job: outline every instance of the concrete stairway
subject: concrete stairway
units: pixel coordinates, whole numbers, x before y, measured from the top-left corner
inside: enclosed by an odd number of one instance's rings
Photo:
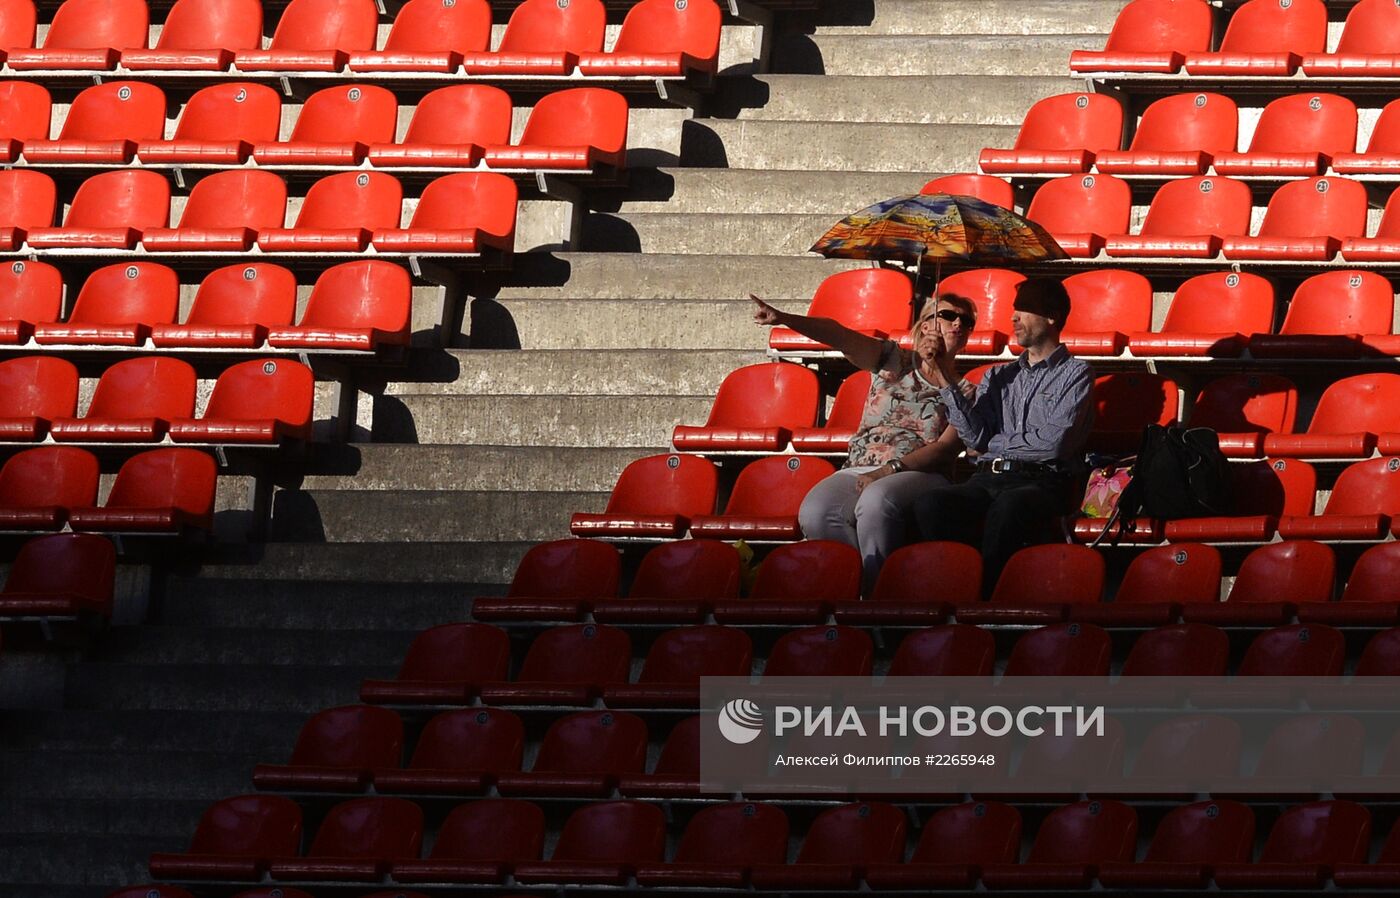
[[[359,423],[372,440],[317,450],[302,477],[283,478],[274,497],[270,543],[214,547],[159,567],[149,623],[111,629],[66,667],[63,707],[0,714],[0,892],[11,898],[94,898],[119,885],[144,881],[147,853],[184,848],[203,806],[247,789],[255,761],[285,758],[307,713],[354,700],[361,677],[390,674],[416,629],[466,616],[468,596],[501,590],[528,544],[565,536],[571,511],[601,509],[616,475],[629,460],[664,449],[675,422],[701,422],[725,372],[761,359],[765,336],[750,321],[745,294],[756,291],[787,309],[802,310],[823,277],[852,265],[802,255],[839,216],[891,195],[916,191],[930,176],[969,168],[982,145],[1009,145],[1024,110],[1037,98],[1077,87],[1064,73],[1071,49],[1100,44],[1123,0],[830,0],[826,12],[781,18],[770,73],[755,78],[741,66],[728,66],[703,118],[675,110],[648,110],[634,129],[634,171],[628,188],[596,195],[584,223],[584,252],[522,254],[508,279],[475,281],[457,349],[418,351],[407,369],[364,381]]]

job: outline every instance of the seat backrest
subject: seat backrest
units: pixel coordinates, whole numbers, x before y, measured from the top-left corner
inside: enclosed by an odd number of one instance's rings
[[[181,114],[174,133],[174,139],[212,142],[241,141],[252,143],[276,142],[279,134],[281,113],[281,98],[271,87],[249,82],[228,82],[213,85],[200,90],[191,97]]]
[[[457,53],[481,52],[488,49],[491,36],[492,15],[488,0],[455,0],[449,3],[442,0],[410,0],[396,12],[391,30],[384,47],[385,51],[410,52],[440,52],[444,50]]]
[[[1367,152],[1373,154],[1393,153],[1400,152],[1400,100],[1392,100],[1384,106],[1373,127],[1367,146]]]
[[[966,297],[975,303],[978,314],[977,331],[993,331],[1009,335],[1012,330],[1011,319],[1014,301],[1020,284],[1026,280],[1025,275],[1005,269],[986,268],[955,273],[944,278],[939,285],[939,295],[954,295]]]
[[[90,507],[96,504],[100,470],[96,457],[87,450],[65,446],[46,446],[19,452],[6,461],[0,471],[0,507],[13,507],[29,508],[51,506],[70,508]]]
[[[45,49],[57,49],[146,48],[149,29],[149,14],[145,0],[65,0],[54,14],[44,42]]]
[[[1051,179],[1037,190],[1026,212],[1026,218],[1039,224],[1052,234],[1090,233],[1102,235],[1127,233],[1131,209],[1131,192],[1127,182],[1109,174],[1083,174]]]
[[[131,262],[105,266],[94,271],[83,284],[69,318],[70,324],[140,324],[149,326],[174,322],[179,306],[179,278],[173,269],[161,264],[146,262]]]
[[[910,863],[949,864],[972,864],[976,865],[1017,863],[1020,849],[1022,826],[1020,813],[1015,808],[999,802],[977,801],[942,808],[926,820],[918,843],[910,859]]]
[[[1028,111],[1019,131],[1014,147],[1018,150],[1087,150],[1091,152],[1119,149],[1123,131],[1123,107],[1112,95],[1099,93],[1070,93],[1048,97],[1037,101]]]
[[[167,357],[145,357],[126,360],[111,365],[101,375],[86,414],[87,418],[154,418],[165,420],[192,417],[194,408],[196,380],[194,369],[185,361]]]
[[[1250,152],[1263,153],[1318,152],[1328,156],[1340,153],[1349,153],[1355,151],[1358,116],[1355,104],[1350,100],[1334,94],[1296,94],[1275,99],[1266,105],[1256,126],[1250,145]]]
[[[398,714],[386,708],[366,705],[350,705],[318,711],[302,727],[291,756],[291,764],[364,769],[379,767],[398,767],[402,761],[403,739],[403,724]]]
[[[1354,672],[1357,677],[1383,676],[1388,677],[1400,675],[1400,628],[1391,628],[1380,632],[1369,639],[1356,665]],[[1392,741],[1391,748],[1387,751],[1386,762],[1381,772],[1394,774],[1395,751],[1400,749],[1400,742]],[[1371,601],[1393,601],[1393,596],[1388,591],[1383,594],[1378,590],[1360,600]],[[1383,571],[1385,566],[1392,564],[1393,552],[1381,563],[1373,566]],[[1364,552],[1362,558],[1376,549],[1396,546],[1400,543],[1385,543]],[[1395,580],[1390,580],[1383,585],[1392,588]],[[1357,567],[1362,566],[1359,559]]]
[[[1372,55],[1400,53],[1400,42],[1396,38],[1400,33],[1400,9],[1390,0],[1359,0],[1348,12],[1335,52],[1341,54],[1357,54]]]
[[[1237,672],[1241,676],[1303,676],[1308,677],[1341,676],[1346,656],[1345,639],[1341,632],[1331,627],[1318,624],[1293,624],[1268,630],[1254,638],[1248,647]]]
[[[109,893],[105,898],[195,898],[192,893],[182,887],[165,884],[143,884],[119,889]],[[296,889],[276,890],[277,895],[257,894],[258,889],[239,893],[238,898],[311,898],[306,893]]]
[[[1364,185],[1351,179],[1334,177],[1320,177],[1287,182],[1277,189],[1271,198],[1258,232],[1259,236],[1323,236],[1342,237],[1365,236],[1368,201]]]
[[[1182,53],[1209,50],[1214,24],[1212,9],[1204,0],[1133,0],[1118,13],[1105,46],[1105,50],[1123,52],[1153,52],[1174,51]]]
[[[1252,208],[1252,191],[1247,183],[1230,178],[1214,176],[1168,180],[1155,194],[1142,225],[1141,234],[1153,236],[1241,236],[1249,233]]]
[[[974,603],[981,600],[982,558],[976,547],[949,541],[924,541],[901,547],[890,554],[883,563],[870,600],[881,602],[923,603],[928,602]]]
[[[692,58],[701,70],[714,72],[718,58],[723,14],[719,6],[711,0],[688,0],[684,4],[672,0],[641,0],[629,10],[612,51],[619,54],[683,54]]]
[[[385,88],[369,84],[356,84],[324,88],[311,95],[302,106],[290,136],[291,142],[332,143],[393,143],[397,117],[397,101],[395,95]]]
[[[763,672],[763,677],[782,676],[870,676],[873,662],[873,644],[869,635],[862,630],[845,626],[814,626],[788,632],[778,639],[769,654]]]
[[[1178,412],[1178,386],[1163,375],[1133,372],[1104,375],[1095,379],[1092,396],[1095,413],[1093,428],[1095,433],[1140,431],[1150,424],[1166,425],[1176,420]]]
[[[1111,644],[1107,632],[1095,625],[1083,623],[1062,623],[1040,628],[1025,634],[1017,640],[1004,672],[1006,676],[1107,676],[1111,655]]]
[[[109,508],[174,508],[188,515],[192,524],[206,530],[212,530],[217,479],[217,466],[212,456],[199,450],[184,448],[165,448],[140,453],[127,460],[120,469],[106,503]]]
[[[264,794],[235,796],[216,802],[203,812],[190,846],[190,853],[259,858],[294,856],[300,848],[302,829],[302,812],[296,802],[285,796]]]
[[[656,762],[653,773],[660,775],[699,779],[700,727],[701,718],[697,715],[682,719],[674,725],[669,733]]]
[[[1270,282],[1255,274],[1232,272],[1213,272],[1195,276],[1182,283],[1174,295],[1162,328],[1163,332],[1232,333],[1269,333],[1274,310],[1274,291]]]
[[[1329,866],[1340,863],[1365,863],[1369,852],[1371,823],[1369,810],[1356,802],[1340,800],[1310,802],[1288,808],[1276,821],[1259,856],[1258,863],[1320,864]]]
[[[1114,603],[1131,604],[1160,602],[1166,595],[1173,601],[1182,603],[1213,602],[1219,599],[1222,563],[1219,551],[1212,546],[1183,543],[1150,548],[1134,557],[1114,595]]]
[[[866,403],[870,391],[871,373],[867,371],[857,371],[844,379],[838,389],[829,411],[828,410],[824,427],[854,430],[858,428],[863,416]]]
[[[1362,553],[1355,563],[1348,577],[1342,597],[1343,602],[1389,602],[1397,600],[1396,585],[1400,583],[1400,542],[1388,542],[1374,545]]]
[[[1357,718],[1343,714],[1310,713],[1288,717],[1273,728],[1260,751],[1254,774],[1257,778],[1301,784],[1317,778],[1320,771],[1351,776],[1360,776],[1362,772],[1366,738],[1365,729]]]
[[[443,230],[461,230],[474,229],[508,242],[513,242],[517,217],[518,189],[514,180],[502,174],[489,172],[462,172],[434,179],[424,190],[413,214],[410,227]]]
[[[1066,328],[1066,333],[1114,332],[1129,333],[1149,330],[1151,325],[1153,294],[1150,281],[1139,273],[1125,270],[1105,269],[1084,272],[1065,278],[1062,283],[1069,295],[1074,312]]]
[[[507,680],[510,657],[509,639],[503,630],[490,625],[475,623],[452,623],[431,627],[420,632],[408,649],[397,677],[404,680],[448,681],[475,683]]]
[[[1184,792],[1208,791],[1221,781],[1239,776],[1243,737],[1240,725],[1225,715],[1195,714],[1168,718],[1152,727],[1145,737],[1134,760],[1132,776],[1139,781],[1145,780],[1157,784],[1188,784]],[[1184,676],[1197,676],[1188,669]],[[1165,675],[1175,675],[1171,670],[1165,670]],[[1219,637],[1229,642],[1222,632]],[[1199,783],[1200,788],[1189,788]],[[1228,644],[1224,651],[1228,657]]]
[[[1132,863],[1136,851],[1138,823],[1136,813],[1133,808],[1119,801],[1097,799],[1081,801],[1057,808],[1046,817],[1039,828],[1027,858],[1027,863]]]
[[[858,269],[838,273],[827,277],[818,288],[808,309],[808,316],[832,317],[851,329],[889,332],[909,328],[912,314],[913,290],[909,277],[893,269]]]
[[[1354,463],[1348,466],[1336,480],[1324,513],[1330,515],[1400,515],[1400,458],[1379,458]]]
[[[861,564],[860,553],[853,546],[829,540],[805,540],[800,542],[781,545],[772,550],[763,561],[750,591],[750,598],[768,600],[853,601],[858,599]]]
[[[602,0],[524,0],[512,13],[498,51],[532,53],[578,53],[598,52],[602,50],[606,26],[606,12]]]
[[[1103,558],[1097,550],[1086,546],[1067,544],[1047,544],[1023,548],[1012,555],[1001,573],[991,598],[992,604],[1090,603],[1099,601],[1103,590],[1105,566]]]
[[[835,472],[835,468],[825,459],[787,455],[766,457],[750,463],[739,475],[724,512],[728,516],[795,516],[808,491],[820,481]]]
[[[165,50],[205,50],[213,48],[236,51],[260,48],[263,30],[263,5],[257,0],[177,0],[166,15],[156,47]]]
[[[1309,463],[1295,459],[1273,459],[1248,463],[1231,465],[1232,489],[1236,513],[1244,515],[1281,515],[1304,516],[1312,514],[1315,502],[1317,475],[1315,470]]]
[[[34,322],[48,322],[60,320],[63,289],[62,277],[57,269],[45,262],[17,260],[0,267],[0,320]]]
[[[626,632],[610,626],[590,623],[552,628],[541,633],[531,644],[516,679],[522,681],[596,685],[628,682],[631,654],[631,644]]]
[[[1136,152],[1186,151],[1229,152],[1236,150],[1238,135],[1238,107],[1234,100],[1222,94],[1201,92],[1177,94],[1156,100],[1147,107],[1139,121],[1129,149]]]
[[[851,864],[858,865],[885,863],[898,864],[902,862],[906,836],[906,814],[894,805],[880,802],[861,802],[825,810],[811,823],[796,860],[797,864],[808,863]]]
[[[436,835],[430,857],[436,860],[507,863],[538,860],[542,856],[545,831],[545,814],[539,806],[527,801],[491,798],[466,802],[453,809],[443,822]]]
[[[405,339],[409,331],[412,299],[412,287],[409,273],[401,266],[381,260],[367,260],[342,263],[326,270],[318,277],[301,318],[300,326],[334,329],[372,328]]]
[[[290,359],[256,359],[233,365],[218,376],[204,414],[204,419],[247,420],[274,420],[280,423],[288,435],[304,439],[310,436],[313,412],[315,377],[308,366]]]
[[[75,597],[101,611],[110,612],[113,597],[116,551],[111,541],[101,535],[68,533],[44,536],[29,540],[22,545],[10,569],[2,592]]]
[[[1125,677],[1151,676],[1213,677],[1226,675],[1230,655],[1229,638],[1223,630],[1204,624],[1187,623],[1163,626],[1146,632],[1135,641],[1120,673]],[[1169,584],[1164,584],[1157,597],[1175,596]],[[1218,574],[1215,582],[1218,595],[1219,581]],[[1193,546],[1198,550],[1208,547]]]
[[[618,551],[608,543],[585,539],[563,539],[537,544],[529,549],[518,564],[508,592],[508,596],[544,599],[592,599],[617,597],[622,564]]]
[[[287,188],[281,177],[271,172],[252,170],[228,170],[209,175],[196,183],[184,208],[179,226],[186,228],[249,228],[257,230],[281,227],[285,216]]]
[[[1392,432],[1400,429],[1400,375],[1387,373],[1352,375],[1335,381],[1322,393],[1306,432],[1318,434],[1368,432],[1373,433]]]
[[[990,175],[966,173],[941,176],[928,181],[920,190],[921,194],[942,193],[955,196],[971,196],[1004,208],[1011,208],[1014,204],[1014,190],[1010,182],[1002,178]]]
[[[644,771],[648,736],[646,726],[639,717],[625,712],[606,711],[581,711],[558,718],[550,726],[541,744],[532,769],[536,772],[606,774],[636,774]]]
[[[186,320],[188,325],[241,325],[252,323],[270,327],[290,325],[295,315],[296,295],[296,277],[286,268],[268,262],[226,266],[213,271],[201,282]]]
[[[786,859],[789,828],[787,816],[780,807],[750,802],[735,802],[708,806],[691,818],[676,848],[673,863],[749,866],[756,864],[782,864]]]
[[[2,81],[0,85],[0,136],[19,140],[46,139],[49,134],[52,106],[51,98],[47,89],[38,83],[25,81]],[[10,23],[8,17],[0,17],[0,29],[6,28]]]
[[[37,11],[32,0],[5,0],[0,5],[0,51],[16,48],[28,49],[33,47],[36,35]]]
[[[813,370],[801,365],[785,363],[761,363],[736,369],[727,374],[720,386],[705,426],[718,428],[745,427],[776,427],[789,429],[810,426],[815,423],[820,392],[819,382]]]
[[[629,463],[622,472],[610,495],[606,510],[609,515],[678,515],[684,517],[714,513],[717,488],[717,470],[711,461],[696,456],[671,454],[648,456]]]
[[[53,356],[28,356],[0,362],[0,418],[22,418],[35,417],[45,420],[74,416],[76,409],[78,386],[78,371],[71,361]]]
[[[599,88],[574,88],[552,93],[542,98],[532,109],[520,140],[520,145],[563,147],[592,146],[604,154],[620,153],[626,149],[628,128],[628,104],[626,98],[616,92]]]
[[[1233,12],[1220,46],[1221,52],[1254,53],[1292,52],[1298,54],[1324,51],[1327,34],[1327,12],[1323,0],[1292,0],[1287,4],[1274,0],[1249,0]]]
[[[462,708],[437,714],[423,727],[409,765],[410,769],[452,770],[490,773],[519,771],[522,763],[525,735],[524,726],[519,717],[506,710],[494,708]]]
[[[423,816],[419,805],[405,799],[382,797],[369,797],[349,800],[332,807],[324,819],[307,853],[308,857],[412,859],[419,857],[422,842]]]
[[[397,227],[400,222],[402,202],[402,188],[397,178],[383,172],[342,172],[319,179],[308,191],[297,218],[295,227],[308,229],[355,227],[369,229]]]
[[[705,625],[674,629],[664,633],[652,644],[638,679],[640,683],[680,684],[698,687],[701,676],[748,676],[752,665],[752,641],[742,628]]]
[[[1225,376],[1207,383],[1195,401],[1190,418],[1192,426],[1209,427],[1220,433],[1292,433],[1296,419],[1299,393],[1294,383],[1282,375],[1252,372]]]
[[[1222,799],[1213,799],[1175,807],[1158,824],[1143,860],[1151,862],[1213,864],[1218,863],[1248,863],[1253,853],[1255,822],[1253,809],[1241,802]]]
[[[640,801],[611,801],[586,806],[572,813],[564,826],[552,856],[555,861],[618,863],[633,865],[659,862],[663,859],[666,840],[665,816],[659,805]]]
[[[151,84],[140,82],[116,81],[87,88],[75,98],[64,121],[60,138],[73,141],[159,140],[164,136],[165,116],[165,97],[161,89]]]
[[[990,631],[966,624],[950,624],[915,631],[907,635],[901,642],[887,672],[887,676],[991,676],[996,658],[995,640]]]
[[[739,593],[741,563],[737,551],[732,545],[715,540],[691,539],[664,543],[650,549],[642,559],[629,589],[629,595],[634,598],[709,600],[736,599]]]
[[[1331,547],[1314,541],[1295,540],[1269,544],[1253,550],[1242,563],[1228,599],[1232,602],[1325,602],[1331,601],[1335,571],[1335,557]]]
[[[417,104],[403,141],[403,145],[488,146],[509,144],[513,107],[510,95],[500,88],[484,84],[460,84],[437,89],[425,95]]]
[[[378,26],[378,11],[373,0],[291,0],[279,19],[271,44],[271,49],[292,50],[374,50]]]
[[[1393,190],[1387,200],[1375,234],[1376,238],[1394,238],[1400,235],[1400,190]]]
[[[131,228],[142,230],[168,226],[170,205],[170,186],[164,175],[151,170],[117,170],[91,176],[80,185],[64,220],[64,225],[69,228]]]

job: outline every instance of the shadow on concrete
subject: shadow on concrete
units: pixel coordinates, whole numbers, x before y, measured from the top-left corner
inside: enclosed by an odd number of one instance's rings
[[[281,490],[274,496],[269,532],[270,539],[277,541],[302,542],[326,542],[326,536],[320,511],[312,495],[298,490]]]
[[[640,236],[631,223],[624,219],[605,213],[597,213],[588,215],[584,231],[582,247],[585,251],[622,253],[641,253]]]
[[[507,308],[495,299],[483,297],[472,300],[470,314],[470,335],[472,348],[485,349],[507,349],[518,350],[522,348],[518,329],[511,314]]]

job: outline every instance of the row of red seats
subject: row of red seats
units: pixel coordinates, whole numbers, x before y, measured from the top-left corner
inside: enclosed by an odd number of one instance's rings
[[[51,98],[45,88],[32,82],[0,81],[0,161],[33,165],[122,165],[137,161],[150,165],[179,164],[233,165],[251,161],[262,166],[352,166],[367,162],[376,167],[434,167],[473,168],[482,163],[494,169],[588,171],[597,166],[623,167],[627,142],[628,102],[618,93],[597,88],[575,88],[547,94],[534,106],[518,144],[511,145],[512,101],[503,90],[485,85],[454,85],[429,92],[418,103],[402,140],[395,142],[399,101],[389,89],[371,84],[340,85],[315,91],[302,105],[287,140],[279,140],[282,104],[272,87],[235,81],[207,87],[194,94],[185,105],[170,138],[166,139],[166,98],[159,86],[118,80],[85,89],[73,102],[56,139],[50,139]]]
[[[177,443],[275,445],[286,439],[311,438],[315,378],[309,367],[290,359],[256,359],[233,365],[219,375],[202,417],[195,417],[196,373],[190,363],[171,357],[141,357],[114,363],[102,373],[84,416],[77,416],[78,372],[71,362],[56,356],[31,356],[0,362],[0,441],[11,443],[37,442],[48,436],[55,442],[142,444],[170,440]]]
[[[281,14],[269,46],[263,48],[263,8],[260,0],[177,0],[166,16],[154,47],[147,50],[150,18],[146,0],[64,0],[50,23],[41,48],[35,49],[37,15],[32,0],[6,0],[0,10],[0,58],[12,71],[124,71],[277,72],[389,72],[521,76],[681,77],[691,72],[715,72],[723,14],[712,0],[640,0],[630,10],[611,52],[603,53],[607,15],[602,0],[525,0],[516,7],[496,51],[489,52],[493,18],[488,0],[410,0],[399,9],[384,45],[376,50],[380,8],[371,0],[292,0]]]
[[[461,173],[437,178],[425,188],[407,227],[401,227],[402,184],[384,172],[345,172],[324,177],[310,187],[291,227],[286,227],[287,188],[281,177],[268,171],[232,170],[211,174],[194,184],[178,224],[171,228],[171,187],[164,172],[127,170],[95,174],[79,186],[61,227],[52,227],[57,195],[52,178],[39,171],[13,169],[0,173],[0,251],[15,252],[60,249],[170,253],[200,252],[281,254],[290,253],[439,253],[508,256],[513,252],[518,190],[512,179],[495,173]]]
[[[0,621],[52,621],[89,616],[108,619],[111,615],[114,595],[116,552],[112,542],[105,537],[90,533],[70,533],[42,536],[28,541],[20,549],[11,566],[4,586],[0,593]]]
[[[373,260],[343,263],[325,270],[317,277],[299,324],[294,326],[297,284],[295,275],[286,268],[264,262],[220,267],[204,277],[183,323],[178,323],[180,277],[166,265],[148,262],[121,263],[98,268],[84,281],[66,321],[60,321],[64,286],[59,270],[45,262],[16,261],[0,272],[0,346],[131,347],[145,349],[261,349],[265,344],[276,349],[366,351],[409,342],[413,290],[408,272],[398,265]]]

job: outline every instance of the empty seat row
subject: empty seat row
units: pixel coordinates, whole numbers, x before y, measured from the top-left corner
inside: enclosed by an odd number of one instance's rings
[[[51,623],[57,620],[92,617],[109,618],[112,612],[115,578],[116,550],[109,538],[91,533],[69,533],[43,536],[24,542],[11,566],[0,597],[0,621],[20,621],[37,620]]]
[[[179,253],[191,252],[242,253],[255,249],[261,253],[393,253],[478,255],[492,251],[507,258],[513,251],[518,189],[509,177],[492,173],[461,173],[438,178],[426,186],[407,227],[401,227],[402,187],[396,178],[383,172],[345,172],[328,176],[311,185],[292,225],[286,226],[287,185],[272,172],[241,169],[214,173],[194,184],[177,226],[170,228],[171,188],[164,172],[127,170],[95,174],[79,186],[61,227],[52,227],[57,195],[50,176],[38,171],[12,169],[0,174],[0,249],[12,252],[61,249]]]
[[[623,167],[627,141],[628,101],[618,93],[597,88],[575,88],[545,95],[534,107],[518,144],[511,144],[512,100],[503,90],[485,85],[454,85],[429,92],[418,103],[402,140],[395,142],[399,101],[389,89],[371,84],[340,85],[315,91],[303,104],[287,139],[279,142],[282,100],[272,88],[254,83],[230,82],[203,88],[187,101],[170,138],[166,139],[166,98],[159,86],[135,81],[112,81],[86,89],[74,101],[55,140],[50,138],[51,99],[46,89],[32,82],[0,81],[0,161],[39,166],[62,164],[116,166],[138,161],[145,164],[230,165],[251,161],[261,166],[353,166],[368,160],[375,167],[475,167],[479,164],[506,170],[591,170],[596,166]]]
[[[268,47],[263,46],[263,8],[260,0],[177,0],[168,13],[154,47],[147,49],[150,18],[146,0],[65,0],[54,15],[41,48],[35,48],[36,16],[32,0],[7,0],[0,10],[0,59],[13,71],[121,70],[136,72],[190,71],[281,72],[393,72],[517,76],[683,76],[690,72],[713,73],[717,63],[722,13],[712,0],[640,0],[631,8],[611,52],[604,53],[606,14],[602,0],[527,0],[516,6],[498,46],[491,53],[492,13],[488,0],[411,0],[399,9],[384,45],[376,49],[380,10],[372,0],[292,0],[281,14]]]

